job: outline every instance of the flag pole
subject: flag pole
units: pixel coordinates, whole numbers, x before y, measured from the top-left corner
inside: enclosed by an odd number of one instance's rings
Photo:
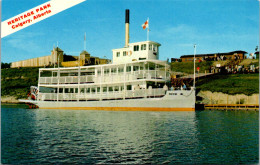
[[[149,16],[147,20],[148,20],[148,22],[147,35],[147,41],[149,41]]]
[[[195,59],[196,51],[196,44],[194,44],[194,75],[193,86],[195,89],[195,77],[196,79],[195,72],[195,65],[196,57]]]

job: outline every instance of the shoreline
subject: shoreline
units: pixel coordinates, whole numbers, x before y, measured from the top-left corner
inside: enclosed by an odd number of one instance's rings
[[[14,96],[1,96],[1,104],[5,103],[7,104],[11,103],[9,104],[20,104],[19,100],[15,98],[17,97]]]

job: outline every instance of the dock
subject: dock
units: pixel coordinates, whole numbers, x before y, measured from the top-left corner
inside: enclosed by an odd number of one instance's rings
[[[259,111],[259,104],[205,104],[204,107],[205,110],[250,110]]]

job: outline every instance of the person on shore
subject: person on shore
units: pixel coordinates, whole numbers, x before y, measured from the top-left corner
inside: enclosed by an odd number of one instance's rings
[[[183,89],[186,90],[186,86],[184,82],[183,85]]]
[[[172,92],[174,89],[173,84],[170,89],[171,89]]]

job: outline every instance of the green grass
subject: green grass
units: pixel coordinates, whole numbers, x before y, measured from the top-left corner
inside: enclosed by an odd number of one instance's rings
[[[22,98],[26,98],[31,86],[36,86],[38,83],[38,69],[40,68],[19,68],[21,69],[15,68],[9,68],[7,69],[1,69],[1,96],[14,96],[18,99]]]
[[[197,86],[196,84],[198,90],[216,92],[220,92],[232,95],[237,94],[241,94],[250,95],[259,93],[259,75],[260,74],[257,73],[253,74],[241,74],[221,75],[215,75],[211,77],[203,79],[199,79],[197,82]]]
[[[192,62],[173,62],[175,63],[171,63],[171,70],[177,72],[182,72],[190,74],[193,74],[194,70],[194,63]],[[206,61],[202,62],[196,62],[196,68],[195,68],[197,72],[197,67],[200,67],[200,72],[204,73],[206,71],[204,70],[209,70],[213,63],[212,61]]]

